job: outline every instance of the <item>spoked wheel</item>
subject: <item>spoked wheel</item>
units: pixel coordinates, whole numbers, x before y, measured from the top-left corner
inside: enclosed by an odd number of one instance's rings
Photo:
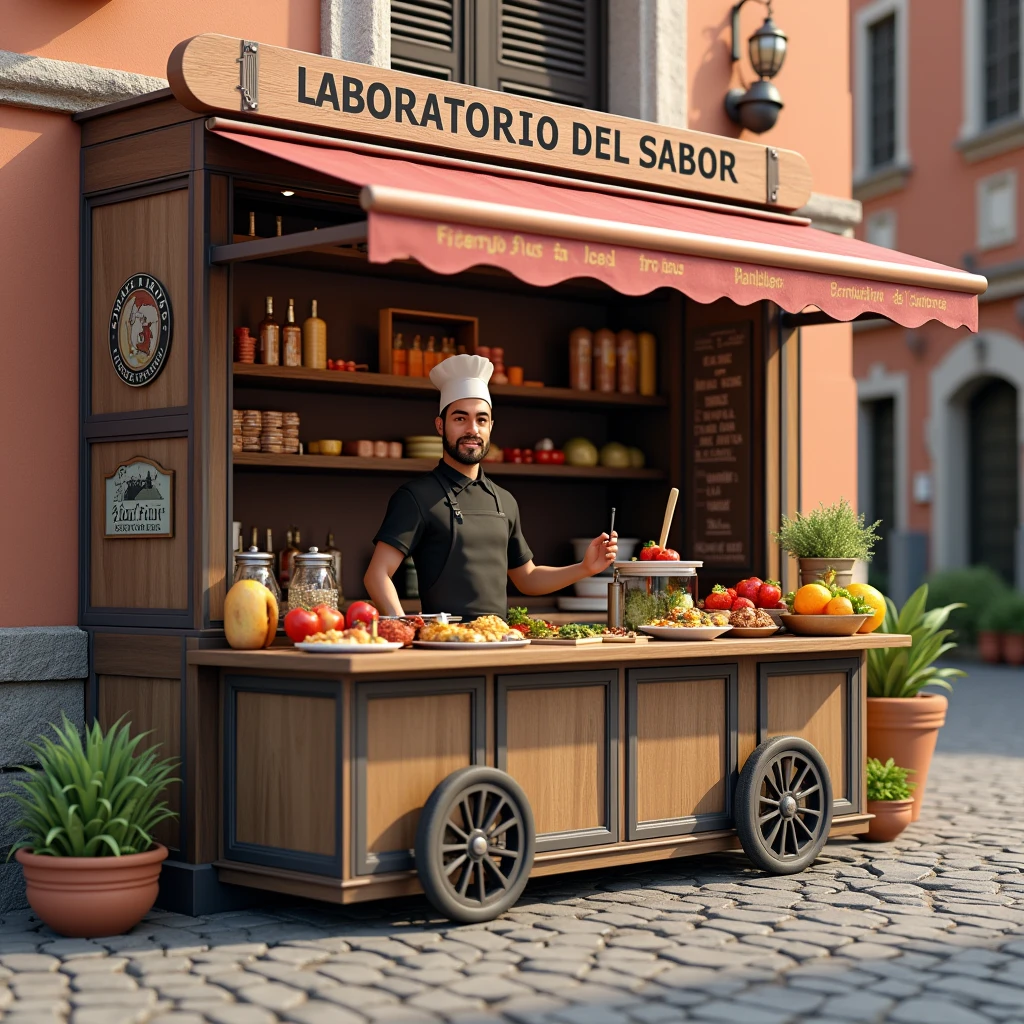
[[[508,774],[490,767],[474,766],[453,772],[436,787],[422,810],[416,835],[415,862],[420,881],[430,902],[450,919],[463,923],[478,923],[498,917],[516,902],[527,882],[533,862],[535,833],[532,811],[522,789]]]
[[[760,745],[747,760],[739,778],[736,793],[735,824],[743,850],[756,866],[773,874],[792,874],[803,870],[814,861],[828,837],[832,819],[833,797],[829,772],[821,756],[811,743],[797,737],[777,737]]]

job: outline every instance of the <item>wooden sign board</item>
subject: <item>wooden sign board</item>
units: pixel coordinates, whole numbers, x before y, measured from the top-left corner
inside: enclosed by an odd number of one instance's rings
[[[176,46],[168,61],[168,78],[177,100],[194,111],[224,113],[467,154],[481,160],[538,167],[554,171],[782,209],[801,208],[810,198],[811,176],[806,160],[798,153],[741,140],[700,133],[326,57],[216,34],[201,34]]]
[[[105,476],[105,538],[114,539],[173,537],[174,472],[145,457],[137,456],[120,464],[112,473]]]

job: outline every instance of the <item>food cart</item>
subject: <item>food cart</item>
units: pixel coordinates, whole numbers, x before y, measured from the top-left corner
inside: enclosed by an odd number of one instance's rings
[[[300,524],[305,546],[332,533],[344,555],[343,592],[354,598],[387,497],[404,476],[431,469],[430,458],[395,458],[388,445],[430,429],[437,394],[425,378],[394,373],[392,332],[400,326],[501,349],[527,379],[493,386],[499,443],[526,446],[539,437],[615,440],[644,451],[643,467],[488,463],[486,472],[512,481],[538,562],[564,562],[568,537],[600,534],[614,504],[621,530],[654,536],[669,485],[683,492],[672,545],[702,563],[701,588],[756,572],[795,583],[769,534],[798,504],[800,326],[879,314],[911,327],[931,318],[974,328],[983,278],[811,229],[794,211],[808,200],[811,174],[799,154],[208,34],[180,44],[169,60],[172,89],[76,116],[82,128],[82,278],[80,623],[90,634],[89,711],[106,724],[124,715],[183,763],[171,801],[181,818],[165,825],[164,904],[201,913],[222,897],[213,880],[344,903],[424,890],[453,918],[483,921],[513,902],[529,876],[743,847],[763,869],[786,872],[808,863],[829,835],[859,834],[868,824],[863,781],[865,649],[910,638],[862,636],[446,651],[319,657],[280,647],[254,652],[228,650],[221,627],[234,550],[233,522],[277,538]],[[579,325],[649,333],[657,339],[654,393],[570,388],[567,339]],[[315,298],[330,356],[367,372],[234,361],[233,331],[261,320],[268,295],[305,319]],[[233,410],[288,410],[302,449],[274,434],[258,452],[233,444]],[[381,440],[387,454],[310,454],[312,439]]]

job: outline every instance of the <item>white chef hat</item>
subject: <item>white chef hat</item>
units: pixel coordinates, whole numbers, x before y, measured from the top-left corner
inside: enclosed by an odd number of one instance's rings
[[[453,402],[469,398],[482,400],[492,405],[487,384],[492,375],[494,367],[490,360],[479,355],[459,354],[448,358],[434,366],[429,375],[431,380],[440,391],[440,410],[442,411]]]

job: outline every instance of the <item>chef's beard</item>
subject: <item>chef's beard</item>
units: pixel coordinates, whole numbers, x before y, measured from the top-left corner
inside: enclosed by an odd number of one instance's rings
[[[489,451],[490,446],[489,442],[482,443],[480,448],[473,450],[459,449],[459,442],[471,437],[477,440],[484,441],[477,435],[464,435],[458,439],[455,445],[451,444],[446,435],[442,437],[445,452],[462,465],[476,465],[483,461]]]

